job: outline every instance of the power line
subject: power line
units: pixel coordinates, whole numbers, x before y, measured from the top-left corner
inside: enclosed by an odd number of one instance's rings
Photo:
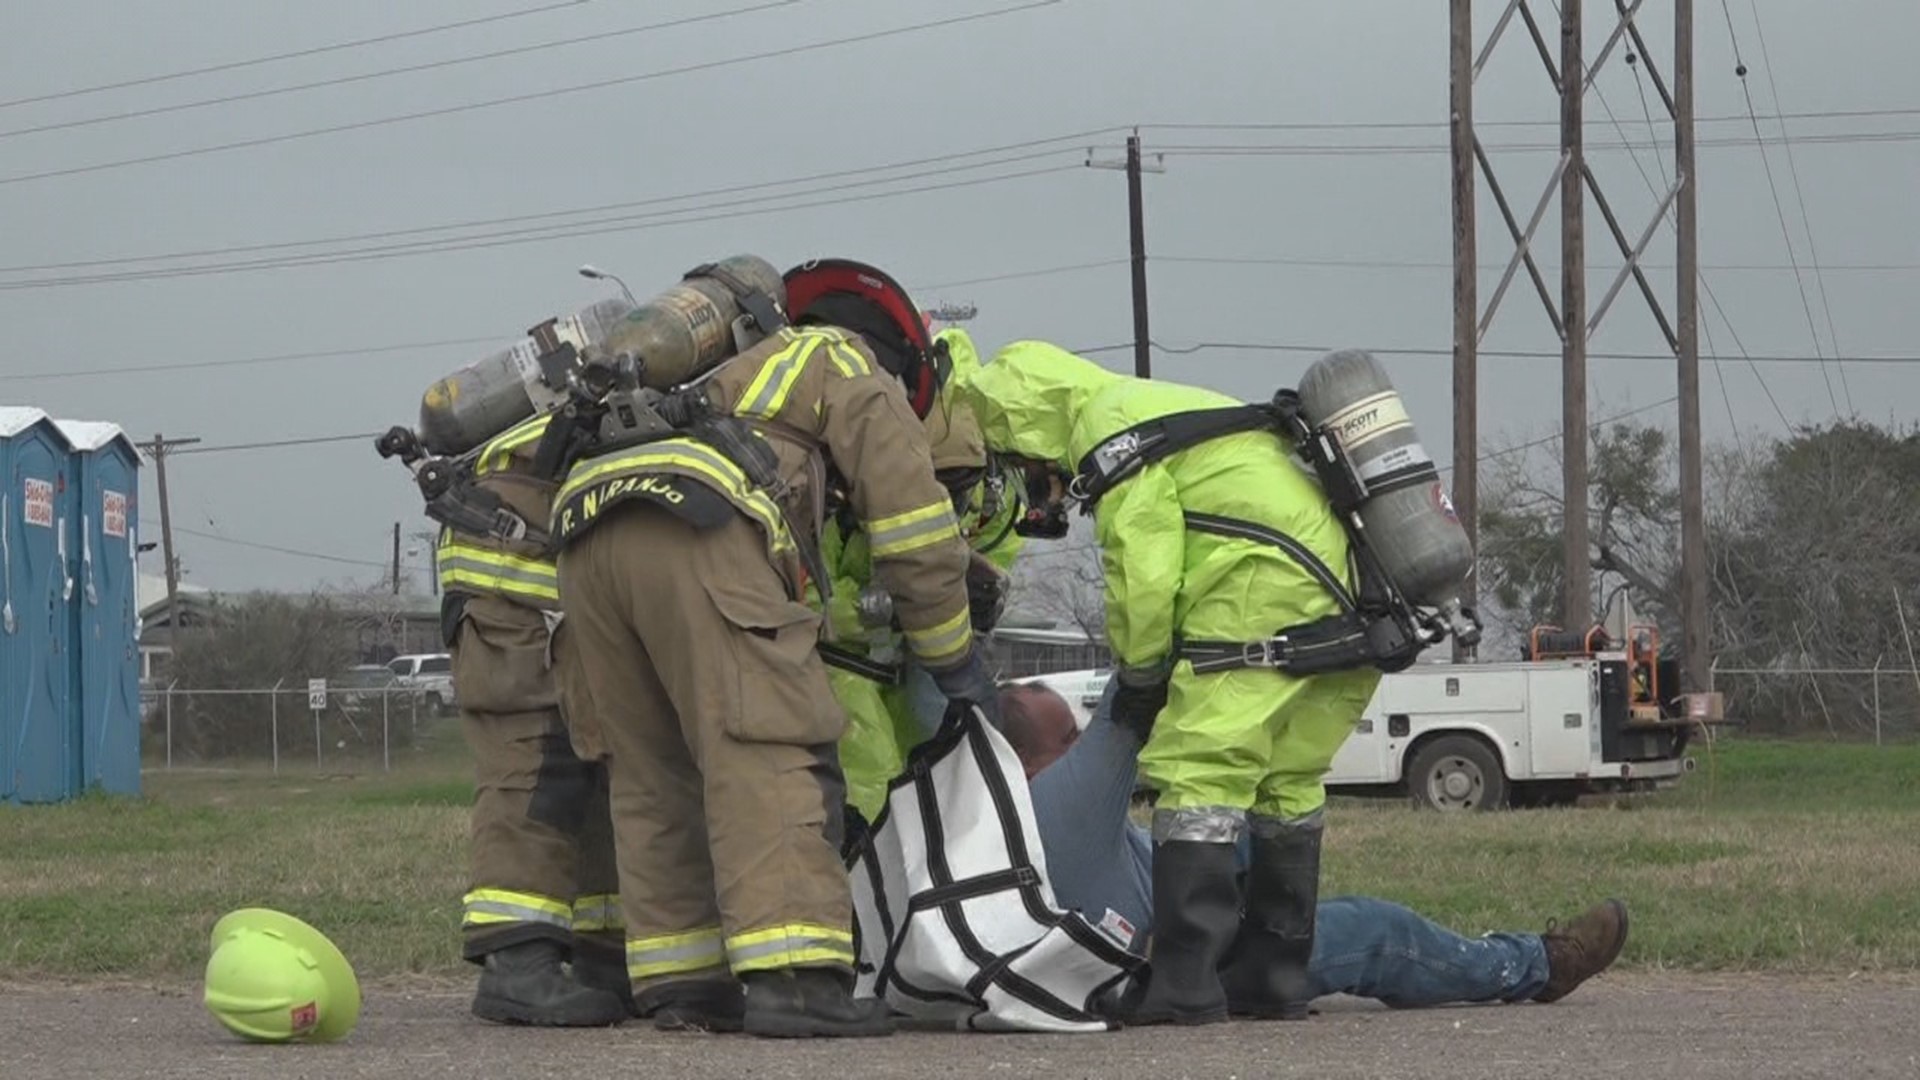
[[[1050,276],[1092,269],[1128,264],[1131,260],[1125,256],[1083,262],[930,284],[912,286],[915,292],[928,293],[948,289],[995,282]]]
[[[195,76],[233,70],[449,31],[479,25],[527,17],[582,5],[589,0],[561,0],[555,2],[492,15],[299,50],[169,73],[48,93],[0,102],[0,109],[176,80]]]
[[[255,442],[201,446],[186,450],[174,451],[174,455],[245,451],[357,441],[370,442],[380,436],[379,432],[358,433],[294,438]]]
[[[1675,395],[1661,400],[1588,422],[1582,434],[1589,434],[1600,427],[1669,405],[1677,404],[1679,396]],[[1482,451],[1478,456],[1480,461],[1514,455],[1535,447],[1546,445],[1561,440],[1562,435],[1557,433],[1490,451]],[[1444,474],[1452,473],[1452,466],[1442,466],[1438,471]]]
[[[460,346],[504,346],[514,335],[499,335],[291,353],[82,370],[59,369],[19,373],[0,373],[0,381],[48,381],[72,378],[103,377],[300,362],[323,359],[366,357]],[[1044,274],[1068,272],[1085,266],[1104,265],[1127,261],[1123,259],[982,277],[965,281],[912,286],[914,292],[925,293],[962,285],[1040,276]]]
[[[696,72],[757,62],[1005,16],[1032,9],[1058,4],[1063,0],[1030,0],[1010,6],[817,42],[805,43],[757,53],[539,91],[360,121],[86,165],[0,177],[0,186],[99,172],[119,168],[275,144],[528,102]]]
[[[132,374],[271,364],[366,355],[373,355],[456,346],[503,344],[502,336],[448,339],[390,345],[233,358],[81,370],[58,369],[46,371],[18,373],[0,373],[0,381],[50,380],[92,377],[108,377]]]
[[[61,262],[0,267],[0,274],[88,268],[122,264],[175,261],[379,240],[596,214],[766,190],[909,169],[1093,139],[1125,129],[1112,126],[880,164],[866,165],[768,181],[717,187],[628,201],[430,225],[305,239]]]
[[[1210,130],[1233,131],[1407,130],[1443,130],[1449,128],[1449,121],[1441,119],[1426,121],[1352,121],[1157,123],[1138,125],[1143,130],[1204,131]],[[1807,112],[1762,114],[1760,118],[1797,120],[1875,118],[1920,115],[1920,107],[1886,107],[1860,110],[1830,110]],[[1538,128],[1559,128],[1560,120],[1481,120],[1476,118],[1475,127]],[[1695,124],[1727,123],[1748,124],[1748,118],[1744,113],[1696,118]]]
[[[1421,260],[1212,256],[1152,255],[1152,261],[1162,263],[1287,266],[1307,268],[1451,270],[1455,267],[1451,262]],[[1920,270],[1920,263],[1854,263],[1850,264],[1827,264],[1827,270],[1857,272],[1909,272]],[[1718,272],[1790,272],[1792,268],[1785,264],[1711,264],[1700,267]],[[1674,270],[1674,264],[1641,260],[1636,264],[1645,269]],[[1505,263],[1480,263],[1475,269],[1487,273],[1504,271]],[[1619,268],[1608,266],[1589,269],[1614,270]]]
[[[1262,143],[1258,144],[1186,143],[1156,146],[1153,153],[1170,157],[1281,157],[1430,155],[1451,153],[1450,145],[1443,143],[1401,143]],[[1920,140],[1920,129],[1874,132],[1841,132],[1778,136],[1708,138],[1695,140],[1698,148],[1743,148],[1787,142],[1810,145],[1835,145],[1905,143]],[[1524,152],[1559,153],[1562,147],[1553,142],[1485,144],[1486,152]],[[1658,143],[1625,141],[1589,144],[1587,151],[1632,151],[1652,149]]]
[[[14,291],[116,282],[150,280],[240,272],[375,261],[401,257],[503,247],[630,232],[853,203],[983,185],[1080,170],[1080,164],[1068,164],[896,189],[713,213],[699,213],[710,206],[567,224],[555,230],[521,229],[443,240],[386,245],[356,250],[190,267],[81,275],[0,284],[0,291]],[[737,200],[736,205],[905,180],[903,176],[883,180],[854,182],[817,190]],[[1015,158],[974,166],[985,167],[1011,163]],[[950,175],[954,170],[937,170],[939,175]]]
[[[1779,121],[1793,188],[1808,243],[1810,260],[1812,265],[1829,335],[1829,343],[1836,355],[1840,349],[1835,325],[1804,195],[1799,179],[1791,141],[1786,140],[1788,131],[1785,120]],[[1753,13],[1756,33],[1776,112],[1782,107],[1757,3],[1753,5]],[[1855,408],[1844,365],[1837,365],[1850,412]],[[1749,97],[1749,115],[1753,114]],[[1743,76],[1741,80],[1744,91],[1745,81]],[[1753,123],[1758,131],[1757,118]]]
[[[1270,351],[1312,353],[1330,352],[1342,346],[1264,342],[1205,341],[1185,346],[1174,346],[1155,341],[1154,346],[1167,354],[1184,355],[1213,350]],[[1450,357],[1454,352],[1448,347],[1379,347],[1366,346],[1364,350],[1377,355]],[[1740,360],[1758,363],[1825,363],[1831,358],[1787,355],[1725,357],[1701,356],[1703,360]],[[1670,352],[1589,352],[1589,358],[1625,361],[1671,361],[1676,358]],[[1905,365],[1920,364],[1920,355],[1881,355],[1877,356],[1849,356],[1844,359],[1850,363]],[[1559,357],[1558,351],[1511,350],[1479,350],[1478,356],[1511,359],[1538,359]]]
[[[236,546],[339,564],[379,568],[383,570],[388,568],[388,563],[350,558],[291,547],[239,539],[208,532],[176,526],[174,531],[203,539]]]
[[[1789,260],[1793,266],[1796,285],[1816,354],[1820,353],[1822,348],[1804,281],[1799,269],[1797,256],[1769,157],[1766,152],[1749,85],[1746,78],[1747,68],[1741,55],[1736,37],[1733,42],[1737,75],[1751,122],[1776,216],[1781,229]],[[1830,376],[1823,362],[1820,371],[1833,409],[1837,414],[1839,407]],[[1731,17],[1725,0],[1722,9],[1727,14],[1731,35]]]
[[[768,0],[751,6],[567,38],[321,80],[188,101],[111,114],[48,123],[0,131],[0,138],[56,131],[186,111],[438,69],[595,42],[749,14],[799,3],[804,0]]]
[[[1712,358],[1709,362],[1715,374],[1736,445],[1740,440],[1739,429],[1721,362]],[[1628,141],[1624,126],[1597,82],[1592,86],[1597,99],[1623,144]],[[1642,165],[1638,151],[1629,151],[1629,159],[1656,203],[1662,202],[1662,193]],[[1644,116],[1651,129],[1652,117],[1639,65],[1631,66]],[[1677,231],[1677,210],[1670,200],[1660,220],[1670,222]],[[1703,270],[1696,262],[1695,278],[1702,291],[1712,295]],[[1708,339],[1709,354],[1717,353],[1709,323],[1700,319],[1699,324]],[[1749,366],[1771,400],[1772,394],[1758,368],[1749,362]],[[1666,168],[1656,141],[1653,151],[1659,171],[1665,175]],[[1695,177],[1688,177],[1680,182],[1693,183]]]

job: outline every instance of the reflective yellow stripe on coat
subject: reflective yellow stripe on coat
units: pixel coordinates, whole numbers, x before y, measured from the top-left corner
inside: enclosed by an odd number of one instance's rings
[[[682,476],[714,489],[759,526],[768,539],[769,549],[777,559],[794,550],[794,542],[777,505],[765,492],[753,486],[744,472],[722,453],[694,438],[678,437],[642,444],[629,450],[582,461],[573,468],[555,498],[556,513],[555,534],[573,534],[583,523],[567,519],[571,513],[589,520],[620,499],[613,482],[648,473]],[[613,497],[604,500],[593,490],[603,484]]]
[[[511,466],[514,453],[536,442],[544,435],[553,414],[549,413],[536,416],[520,423],[497,436],[483,447],[476,457],[474,464],[474,475],[481,476],[505,471]]]
[[[461,541],[456,534],[444,534],[435,558],[442,593],[464,592],[497,595],[541,607],[555,607],[559,601],[556,567],[551,561],[520,557]]]

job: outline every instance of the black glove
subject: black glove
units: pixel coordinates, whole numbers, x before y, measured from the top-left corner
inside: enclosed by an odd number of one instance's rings
[[[1110,707],[1110,717],[1115,724],[1136,734],[1143,743],[1149,738],[1158,714],[1165,707],[1168,696],[1168,672],[1142,673],[1116,672],[1115,677],[1120,684],[1113,696]]]
[[[985,715],[988,722],[997,729],[1001,727],[1002,719],[999,706],[997,686],[988,671],[977,646],[962,664],[954,668],[930,674],[940,692],[952,703],[963,703],[977,707]]]
[[[1003,615],[1009,599],[1010,579],[988,560],[976,553],[972,556],[966,578],[969,599],[970,619],[973,630],[978,633],[989,632]]]

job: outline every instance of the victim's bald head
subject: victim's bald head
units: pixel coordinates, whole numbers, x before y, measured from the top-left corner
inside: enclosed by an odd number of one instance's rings
[[[1043,684],[1011,684],[1000,691],[1002,722],[1001,731],[1022,761],[1027,777],[1031,778],[1065,754],[1079,736],[1079,730],[1071,707],[1061,695]]]

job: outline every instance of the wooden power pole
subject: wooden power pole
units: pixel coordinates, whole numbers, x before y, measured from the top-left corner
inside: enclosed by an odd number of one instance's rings
[[[1702,448],[1699,392],[1697,211],[1695,173],[1692,0],[1675,0],[1675,69],[1673,105],[1677,177],[1681,180],[1676,202],[1677,339],[1676,343],[1682,540],[1683,689],[1690,692],[1707,692],[1711,678],[1711,648],[1709,635]]]
[[[1451,58],[1450,111],[1454,263],[1453,376],[1453,450],[1452,495],[1456,513],[1471,545],[1477,548],[1477,279],[1477,230],[1475,209],[1471,5],[1464,0],[1452,3],[1450,45]],[[1460,593],[1463,607],[1476,606],[1477,573],[1471,569]],[[1454,661],[1463,663],[1474,658],[1475,649],[1453,642]]]
[[[1615,0],[1616,23],[1590,63],[1583,42],[1580,0],[1560,0],[1560,49],[1552,49],[1530,0],[1510,0],[1476,55],[1471,48],[1471,0],[1452,0],[1451,68],[1454,135],[1455,337],[1455,501],[1469,523],[1478,497],[1474,477],[1477,416],[1461,399],[1474,397],[1477,350],[1514,278],[1523,267],[1563,345],[1564,621],[1569,628],[1587,627],[1593,617],[1588,499],[1587,343],[1629,279],[1633,280],[1676,358],[1678,371],[1684,639],[1687,690],[1703,690],[1710,665],[1698,400],[1696,195],[1692,95],[1692,0],[1674,0],[1673,85],[1671,91],[1634,20],[1643,5]],[[1649,222],[1636,238],[1629,237],[1583,157],[1584,96],[1601,66],[1625,42],[1667,108],[1676,148],[1674,173]],[[1523,26],[1560,97],[1561,154],[1529,219],[1522,223],[1497,180],[1486,151],[1473,129],[1471,85],[1502,36]],[[1463,163],[1469,150],[1515,249],[1483,310],[1477,310],[1473,176]],[[1588,314],[1584,213],[1589,195],[1624,263]],[[1674,211],[1678,269],[1673,321],[1640,261],[1668,211]],[[1557,302],[1530,246],[1556,194],[1561,205],[1561,290]]]
[[[1561,105],[1561,205],[1563,460],[1563,619],[1567,627],[1584,632],[1592,622],[1591,546],[1589,532],[1587,357],[1583,172],[1585,168],[1583,138],[1584,61],[1581,0],[1560,0],[1562,14]]]
[[[401,523],[397,521],[393,524],[392,535],[392,594],[398,596],[401,592]]]
[[[157,432],[152,441],[139,447],[152,457],[155,468],[157,491],[160,504],[162,531],[162,550],[168,602],[168,643],[170,660],[177,655],[178,631],[181,613],[178,604],[178,562],[175,555],[170,512],[170,503],[165,464],[168,453],[174,448],[199,443],[199,438],[168,439]]]
[[[1138,130],[1127,138],[1125,158],[1120,162],[1087,161],[1090,167],[1123,169],[1127,175],[1129,202],[1129,232],[1134,340],[1135,376],[1144,379],[1151,378],[1150,341],[1148,315],[1142,174],[1146,172],[1165,172],[1163,162],[1149,165],[1144,162]]]

